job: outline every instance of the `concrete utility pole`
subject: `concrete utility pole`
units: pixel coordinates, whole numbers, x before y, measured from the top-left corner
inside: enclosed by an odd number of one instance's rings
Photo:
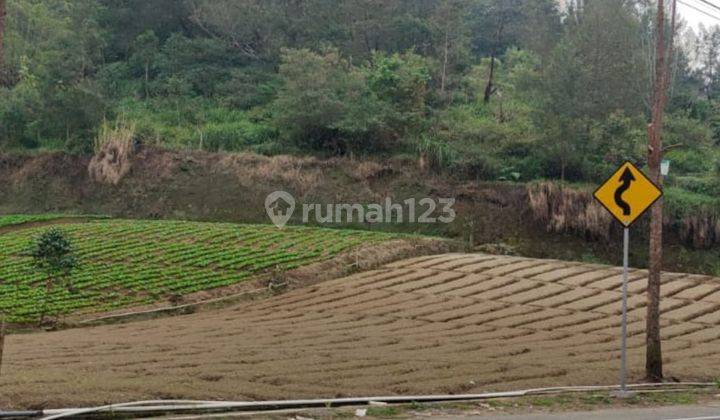
[[[648,156],[649,178],[659,186],[662,187],[661,162],[663,153],[662,138],[663,115],[667,100],[667,92],[669,84],[669,69],[672,58],[672,52],[675,27],[675,20],[676,0],[672,4],[671,26],[668,53],[665,44],[665,19],[664,0],[658,0],[657,5],[656,32],[656,56],[651,118],[651,122],[648,127]],[[662,262],[662,243],[663,199],[659,198],[651,208],[649,251],[649,272],[647,292],[646,345],[646,377],[649,381],[658,382],[662,380],[663,374],[660,332],[660,293]]]

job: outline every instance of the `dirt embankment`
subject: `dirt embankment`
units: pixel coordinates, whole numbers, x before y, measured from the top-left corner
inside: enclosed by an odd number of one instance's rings
[[[372,225],[357,222],[353,227],[439,235],[459,239],[475,246],[488,243],[501,245],[493,248],[533,257],[580,260],[618,264],[621,256],[616,245],[621,239],[620,230],[609,227],[602,213],[587,211],[588,196],[570,203],[565,196],[554,205],[544,219],[534,208],[525,184],[473,182],[421,169],[416,161],[396,159],[390,161],[280,156],[268,157],[250,154],[226,154],[159,150],[151,148],[135,150],[128,172],[114,184],[93,180],[88,169],[92,158],[57,153],[28,156],[0,156],[0,214],[19,213],[68,212],[134,218],[178,218],[195,220],[269,223],[265,208],[265,196],[276,190],[288,191],[297,199],[299,208],[305,203],[383,203],[388,196],[395,204],[411,198],[455,198],[456,219],[453,223]],[[718,272],[716,249],[692,251],[682,233],[669,230],[666,239],[666,266],[669,270],[714,274]],[[633,264],[642,267],[646,261],[644,229],[640,224],[633,236]],[[302,211],[296,211],[290,223],[299,223]]]
[[[453,224],[400,225],[388,227],[397,231],[431,233],[460,237],[473,225],[475,243],[501,241],[508,231],[503,226],[520,226],[527,208],[524,187],[515,185],[485,184],[449,180],[443,176],[419,170],[414,161],[361,161],[344,158],[322,159],[284,156],[268,157],[249,154],[217,154],[198,152],[166,151],[143,147],[135,154],[130,171],[115,184],[95,181],[88,170],[91,158],[56,153],[33,156],[0,156],[0,179],[7,181],[0,184],[0,214],[17,213],[66,212],[136,218],[182,218],[186,219],[239,222],[269,222],[264,206],[265,196],[278,189],[292,194],[299,203],[382,203],[389,196],[396,204],[410,198],[437,197],[455,197],[458,216]],[[296,211],[292,222],[299,222],[300,212]]]

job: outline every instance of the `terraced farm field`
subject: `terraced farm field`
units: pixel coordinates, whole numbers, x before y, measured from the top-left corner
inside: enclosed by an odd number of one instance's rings
[[[0,215],[0,228],[38,222],[45,222],[60,219],[85,218],[89,217],[94,218],[102,218],[99,216],[73,216],[53,214],[40,214],[38,215]]]
[[[10,336],[6,350],[7,363],[0,379],[0,405],[23,407],[41,404],[51,407],[154,398],[255,399],[358,395],[471,392],[544,386],[617,383],[619,352],[620,269],[614,267],[503,256],[450,254],[406,260],[374,270],[288,292],[282,295],[229,308],[157,320],[39,334]],[[669,274],[663,275],[663,332],[666,375],[683,380],[713,380],[720,375],[720,279],[697,275]],[[644,295],[646,271],[632,270],[630,286],[629,361],[630,381],[640,381],[644,367]]]
[[[172,297],[240,283],[258,273],[277,267],[288,269],[329,258],[354,246],[386,240],[398,236],[358,231],[292,227],[280,230],[273,226],[172,221],[105,220],[91,220],[80,223],[63,224],[62,228],[74,241],[81,266],[70,277],[75,290],[56,287],[47,298],[50,314],[80,314],[86,312],[100,312],[128,306],[165,301]],[[45,299],[45,276],[32,267],[30,258],[23,254],[32,238],[48,228],[47,224],[0,233],[0,312],[6,312],[9,322],[20,323],[37,321],[40,301]],[[7,225],[50,220],[59,216],[2,216],[0,222]]]

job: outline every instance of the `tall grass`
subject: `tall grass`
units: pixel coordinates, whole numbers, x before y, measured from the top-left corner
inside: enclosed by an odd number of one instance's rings
[[[98,134],[93,141],[93,149],[96,154],[111,145],[121,151],[128,151],[133,147],[135,135],[135,124],[126,122],[123,118],[116,120],[115,124],[110,124],[105,120],[100,127]]]
[[[202,98],[187,98],[173,101],[163,98],[157,98],[146,101],[126,99],[119,106],[126,118],[136,124],[138,137],[143,143],[160,145],[164,147],[197,150],[216,151],[253,151],[277,140],[278,135],[275,129],[266,122],[263,113],[231,109],[223,106],[214,101]]]
[[[555,182],[540,182],[527,185],[528,202],[535,219],[547,226],[547,230],[553,232],[574,232],[586,236],[608,239],[614,222],[608,212],[597,203],[592,196],[591,189],[584,186],[575,186],[561,185]],[[720,198],[689,192],[678,188],[666,187],[665,192],[664,224],[666,229],[673,231],[686,243],[696,249],[706,249],[720,244]]]
[[[124,176],[130,171],[135,145],[135,125],[131,123],[126,123],[124,119],[119,119],[113,126],[104,120],[97,136],[94,140],[94,148],[95,154],[91,160],[88,167],[89,174],[91,178],[98,182],[108,183],[116,186]]]

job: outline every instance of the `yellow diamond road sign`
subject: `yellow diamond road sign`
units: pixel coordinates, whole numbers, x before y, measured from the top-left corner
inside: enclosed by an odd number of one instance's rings
[[[629,162],[624,162],[613,175],[594,192],[594,196],[623,226],[628,227],[638,219],[654,202],[662,196],[662,190],[656,185],[635,166]]]

